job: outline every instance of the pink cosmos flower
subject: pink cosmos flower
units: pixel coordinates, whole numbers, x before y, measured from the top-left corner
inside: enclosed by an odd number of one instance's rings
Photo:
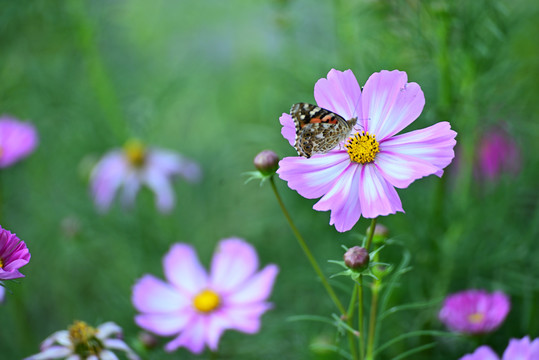
[[[165,350],[171,352],[182,346],[196,354],[201,353],[206,345],[213,351],[217,349],[219,338],[226,329],[233,329],[250,334],[258,332],[260,325],[260,318],[264,312],[271,308],[271,304],[266,301],[271,292],[278,269],[276,265],[270,264],[257,273],[258,257],[254,248],[243,240],[235,238],[221,240],[212,260],[211,271],[208,275],[198,260],[195,250],[191,245],[180,243],[174,244],[163,260],[164,271],[167,283],[151,275],[145,275],[134,285],[132,300],[135,307],[142,314],[135,316],[135,322],[144,329],[162,336],[179,335],[165,346]]]
[[[529,337],[527,336],[521,339],[511,339],[508,346],[505,351],[501,360],[539,360],[539,338],[537,338],[531,342]],[[459,360],[500,360],[498,356],[494,353],[490,347],[486,346],[481,346],[472,354],[466,355]]]
[[[140,188],[144,183],[156,194],[156,207],[163,213],[170,212],[175,204],[175,198],[170,179],[178,174],[191,183],[199,180],[201,176],[201,170],[198,165],[175,152],[156,148],[148,148],[137,141],[129,141],[123,149],[115,149],[106,154],[97,164],[91,173],[91,188],[95,203],[100,211],[108,210],[119,188],[123,186],[122,197],[122,203],[127,206],[132,204]]]
[[[499,291],[490,294],[482,290],[468,290],[448,296],[445,300],[439,314],[439,319],[452,331],[470,334],[479,334],[491,332],[500,326],[505,319],[510,309],[510,302],[508,297],[503,293]]]
[[[10,117],[2,116],[0,119],[0,168],[4,168],[9,166],[33,152],[37,144],[38,140],[37,132],[32,124],[19,121]]]
[[[5,299],[5,293],[6,291],[4,286],[2,285],[4,284],[0,284],[0,304],[4,304],[3,303]]]
[[[140,359],[127,345],[122,339],[122,329],[116,324],[112,322],[107,322],[102,324],[96,328],[89,326],[84,322],[80,321],[75,321],[73,325],[67,330],[57,331],[43,341],[41,345],[41,352],[26,358],[23,360],[45,360],[56,359],[79,360],[116,360],[119,358],[110,350],[119,350],[124,352],[129,360],[138,360]]]
[[[24,275],[17,270],[29,262],[31,256],[25,243],[19,239],[16,235],[7,230],[3,229],[0,225],[0,280],[9,280],[24,277]]]
[[[362,92],[352,70],[342,72],[332,69],[326,78],[319,79],[315,86],[314,95],[317,105],[336,113],[347,119],[358,118],[357,123],[349,138],[328,153],[315,155],[310,158],[298,157],[286,157],[280,161],[279,176],[301,195],[310,199],[322,197],[312,208],[319,211],[331,211],[330,224],[334,224],[337,230],[343,232],[351,229],[361,216],[370,218],[402,211],[402,205],[395,188],[406,188],[416,179],[433,174],[440,176],[453,158],[456,132],[452,131],[448,122],[441,122],[424,129],[396,135],[419,116],[425,103],[424,96],[418,84],[408,83],[406,73],[397,70],[374,73],[367,81]],[[283,114],[280,118],[283,136],[294,146],[295,129],[293,120],[289,114]]]
[[[521,165],[520,150],[516,143],[508,132],[500,128],[496,128],[488,131],[483,135],[480,143],[479,154],[479,167],[481,175],[490,180],[495,180],[503,173],[517,174],[520,170]]]

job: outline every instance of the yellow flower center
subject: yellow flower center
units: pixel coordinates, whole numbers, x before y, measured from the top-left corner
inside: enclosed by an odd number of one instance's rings
[[[69,337],[74,348],[74,353],[81,356],[84,359],[92,355],[98,355],[104,347],[103,343],[96,337],[98,330],[88,325],[82,321],[75,321],[69,328]]]
[[[473,324],[477,324],[481,322],[484,318],[484,314],[482,313],[473,313],[468,316],[468,321]]]
[[[136,140],[130,140],[125,144],[124,149],[126,155],[128,160],[132,166],[138,168],[143,166],[145,162],[146,158],[146,148],[140,141]]]
[[[0,268],[3,268],[4,266],[3,260],[0,258]]]
[[[372,135],[367,132],[359,132],[352,137],[348,139],[348,143],[346,145],[347,151],[350,157],[350,160],[361,164],[365,164],[373,161],[376,155],[379,151],[379,144],[376,140],[374,135]]]
[[[220,299],[218,294],[211,290],[206,289],[197,294],[194,298],[193,302],[193,306],[199,311],[203,313],[208,313],[216,309],[220,304]]]

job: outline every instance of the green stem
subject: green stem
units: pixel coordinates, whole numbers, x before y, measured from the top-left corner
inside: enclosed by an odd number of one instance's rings
[[[348,310],[346,320],[348,326],[352,328],[352,324],[353,320],[356,297],[358,285],[355,281],[352,294],[348,308]],[[357,354],[357,350],[355,344],[354,338],[354,334],[348,331],[348,338],[350,350],[353,359],[358,359]]]
[[[358,329],[360,334],[358,341],[359,343],[360,359],[363,360],[365,355],[365,346],[364,342],[365,338],[364,329],[364,308],[363,303],[364,299],[363,292],[363,276],[364,275],[360,274],[359,279],[359,286],[356,285],[359,299],[358,304]]]
[[[367,238],[365,248],[367,251],[368,252],[371,245],[374,234],[375,229],[377,220],[377,218],[373,218],[371,222],[371,224],[368,230]]]
[[[274,193],[280,206],[282,211],[288,222],[299,244],[321,281],[324,287],[332,300],[342,315],[346,315],[346,311],[344,307],[340,301],[337,297],[333,289],[324,275],[303,238],[296,227],[289,214],[277,190],[273,177],[270,177],[270,183]]]
[[[368,360],[373,360],[373,353],[374,337],[376,321],[376,311],[378,296],[378,291],[375,292],[375,287],[378,281],[373,284],[373,294],[371,300],[371,310],[369,322],[369,330],[367,339],[367,352],[366,356]],[[361,339],[360,343],[361,351],[361,359],[363,359],[364,335],[363,328],[364,330],[363,307],[363,280],[362,276],[360,277],[361,283],[361,290],[359,306],[360,316],[360,323]],[[365,249],[369,251],[373,239],[377,221],[377,218],[373,218],[371,221],[370,227],[368,228],[367,237],[365,245]]]
[[[380,280],[375,280],[372,286],[372,293],[370,314],[369,323],[368,339],[367,348],[367,360],[374,360],[373,354],[374,350],[374,343],[376,324],[376,314],[377,310],[378,298],[379,293],[381,284]]]

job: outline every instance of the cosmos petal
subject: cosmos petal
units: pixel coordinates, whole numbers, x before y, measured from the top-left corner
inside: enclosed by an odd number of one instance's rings
[[[67,347],[61,346],[52,346],[48,348],[39,353],[26,358],[23,360],[48,360],[53,359],[64,358],[69,355],[71,354],[71,349]]]
[[[478,348],[477,348],[473,354],[468,354],[458,360],[499,360],[499,358],[490,347],[486,346],[482,346]]]
[[[173,189],[170,181],[166,174],[163,173],[154,168],[148,168],[144,175],[144,180],[150,188],[154,193],[156,197],[156,207],[163,213],[169,213],[173,208],[175,204],[175,197]]]
[[[361,166],[352,163],[348,160],[348,166],[331,188],[312,208],[319,211],[324,211],[331,210],[330,225],[334,225],[338,231],[343,232],[351,229],[360,218],[362,206],[360,203],[358,190],[360,180]]]
[[[308,159],[303,157],[286,157],[279,162],[279,168],[277,172],[280,178],[288,182],[288,186],[292,189],[296,190],[301,196],[311,199],[321,197],[330,190],[343,171],[347,168],[350,163],[350,158],[346,151],[338,150],[322,155],[315,155]]]
[[[331,68],[326,78],[322,78],[316,82],[314,90],[314,96],[318,106],[336,113],[347,120],[358,116],[361,112],[360,108],[361,90],[356,78],[352,71],[353,70],[339,71]]]
[[[165,256],[163,260],[164,271],[166,277],[172,284],[185,293],[189,297],[193,296],[203,289],[207,287],[208,281],[207,275],[205,270],[200,263],[195,250],[191,245],[181,243],[177,243],[172,246],[170,250]]]
[[[376,155],[375,164],[377,168],[386,180],[387,180],[394,186],[400,188],[406,188],[416,179],[436,173],[439,169],[430,163],[420,158],[384,151],[382,151]]]
[[[175,152],[169,150],[154,148],[148,152],[148,157],[147,162],[149,167],[155,168],[155,171],[168,175],[180,175],[190,182],[196,182],[200,180],[202,172],[198,164]]]
[[[121,151],[112,151],[112,152],[104,156],[91,173],[91,189],[97,208],[101,211],[105,211],[109,208],[117,190],[122,183],[128,171],[128,163]]]
[[[438,170],[434,174],[440,177],[443,173],[443,169],[450,164],[454,156],[454,147],[456,143],[455,137],[457,133],[451,129],[449,122],[440,122],[428,127],[398,135],[386,140],[380,144],[381,149],[385,152],[416,158],[422,161],[434,165]]]
[[[284,138],[289,142],[291,146],[294,146],[295,142],[296,131],[294,121],[290,114],[284,113],[283,113],[279,120],[282,126],[281,133]]]
[[[263,301],[267,299],[271,293],[275,279],[279,270],[276,265],[268,265],[262,270],[250,278],[249,280],[233,293],[227,296],[227,303],[238,305],[239,304],[245,304]]]
[[[157,314],[140,314],[135,316],[135,323],[142,328],[153,333],[163,336],[168,336],[176,334],[185,329],[187,325],[192,319],[195,316],[192,311],[186,311],[182,312],[169,313]]]
[[[179,336],[167,344],[166,343],[165,350],[168,352],[172,352],[181,347],[186,347],[190,351],[195,354],[200,354],[204,350],[205,338],[205,332],[206,328],[205,323],[206,322],[205,317],[197,316],[185,327]]]
[[[253,246],[241,239],[237,238],[229,238],[223,240],[219,243],[212,260],[210,281],[211,287],[219,292],[227,292],[235,289],[253,275],[258,267],[258,256]]]
[[[417,83],[407,83],[407,73],[395,70],[391,71],[384,70],[378,73],[374,73],[367,81],[364,87],[362,97],[363,115],[359,121],[363,128],[371,133],[376,135],[377,140],[380,142],[396,134],[418,118],[422,111],[425,103],[424,95],[420,87]]]
[[[212,314],[212,316],[207,319],[206,328],[206,337],[205,341],[210,349],[213,351],[216,351],[218,346],[219,340],[222,335],[224,331],[230,328],[230,322],[225,317],[221,316],[217,312]]]
[[[360,179],[359,196],[362,209],[362,213],[365,218],[374,218],[381,215],[386,215],[395,213],[399,211],[403,212],[402,205],[398,195],[395,189],[380,173],[374,164],[367,164],[362,167],[362,171]]]
[[[229,328],[246,333],[255,333],[259,331],[261,323],[261,316],[268,310],[272,308],[271,304],[263,302],[256,303],[253,303],[240,306],[234,306],[228,307],[221,312],[220,316],[226,317]]]
[[[145,275],[134,285],[133,289],[132,302],[136,309],[141,312],[154,313],[166,313],[178,311],[190,304],[190,298],[177,291],[174,287],[163,281],[151,275]]]

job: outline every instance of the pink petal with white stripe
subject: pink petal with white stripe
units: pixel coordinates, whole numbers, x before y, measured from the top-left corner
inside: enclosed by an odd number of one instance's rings
[[[96,166],[92,172],[91,177],[91,187],[96,205],[100,211],[104,211],[108,209],[115,196],[116,192],[122,183],[128,171],[129,166],[126,159],[121,151],[112,151],[112,152],[104,156]]]
[[[324,211],[331,210],[330,225],[334,225],[338,231],[343,232],[351,229],[360,218],[362,211],[362,205],[359,198],[359,190],[361,167],[357,164],[352,164],[348,160],[348,166],[344,172],[339,177],[330,190],[313,206],[313,210]]]
[[[221,241],[218,245],[213,257],[211,266],[210,287],[220,293],[224,293],[235,290],[238,286],[243,284],[246,280],[254,274],[258,267],[258,256],[253,246],[241,239],[235,238],[229,238]]]
[[[165,313],[179,311],[190,305],[191,301],[190,298],[181,293],[175,288],[167,283],[151,275],[145,275],[134,285],[133,290],[132,301],[136,309],[141,312],[156,313]]]
[[[191,311],[186,311],[182,312],[176,312],[157,314],[142,314],[135,316],[135,323],[144,329],[153,333],[163,336],[168,336],[177,334],[184,329],[187,325],[196,315]]]
[[[294,146],[295,142],[296,131],[294,122],[291,116],[291,115],[288,114],[284,112],[280,118],[280,122],[282,126],[281,133],[285,139],[289,142],[291,146]]]
[[[373,218],[382,215],[386,215],[395,213],[399,211],[403,212],[401,201],[395,189],[383,176],[379,171],[374,164],[368,164],[362,167],[359,190],[359,196],[362,209],[362,213],[365,218]]]
[[[193,247],[186,244],[179,243],[172,246],[163,261],[164,270],[167,280],[183,292],[187,296],[191,297],[195,295],[203,289],[207,287],[208,281],[207,273],[200,263],[197,255]]]
[[[425,128],[398,135],[384,141],[380,146],[383,151],[416,158],[420,161],[429,163],[439,169],[434,174],[440,177],[443,173],[443,169],[450,164],[454,157],[454,147],[456,143],[455,137],[457,133],[451,129],[449,122],[441,122]]]
[[[407,83],[407,76],[405,72],[395,70],[391,71],[384,70],[378,73],[374,73],[367,81],[364,87],[362,97],[363,115],[360,120],[364,128],[370,133],[375,135],[378,143],[389,137],[399,132],[419,117],[422,111],[425,103],[424,95],[421,89],[417,83]]]
[[[195,354],[200,354],[204,349],[206,333],[206,324],[207,318],[200,316],[194,317],[192,321],[185,327],[179,336],[167,344],[166,343],[165,349],[168,353],[174,351],[180,347],[185,347]]]
[[[339,71],[331,68],[326,78],[322,78],[316,82],[314,90],[314,96],[318,106],[336,113],[347,120],[358,116],[361,112],[361,106],[360,102],[361,94],[361,90],[356,78],[352,71],[353,70]]]
[[[276,265],[269,265],[253,276],[233,293],[229,294],[226,298],[227,304],[232,304],[236,305],[245,304],[263,301],[267,299],[271,293],[275,279],[279,270]]]
[[[350,160],[349,155],[344,151],[334,151],[324,155],[315,155],[309,159],[302,157],[286,157],[279,162],[279,168],[277,172],[280,178],[288,182],[288,186],[292,189],[296,190],[301,195],[310,199],[321,197],[333,188],[336,181],[347,168],[350,164]]]

